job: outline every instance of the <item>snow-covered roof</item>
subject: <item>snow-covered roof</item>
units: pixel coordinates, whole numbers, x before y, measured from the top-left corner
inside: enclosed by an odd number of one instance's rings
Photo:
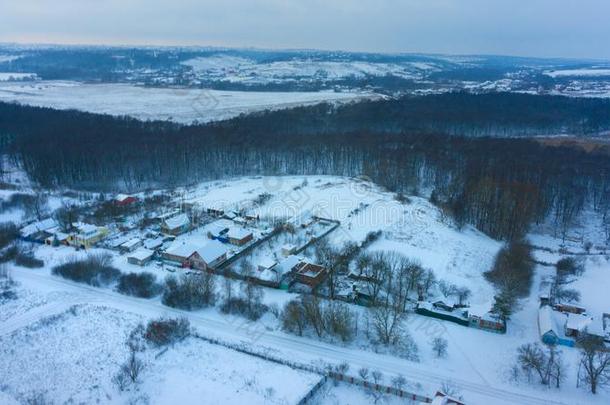
[[[301,262],[302,259],[299,257],[294,255],[290,255],[276,265],[275,268],[278,273],[284,274],[290,272],[297,264]]]
[[[541,337],[547,333],[552,332],[559,337],[564,336],[564,329],[566,318],[565,314],[555,311],[549,306],[545,305],[539,309],[538,320],[539,332]]]
[[[190,221],[187,215],[183,213],[170,218],[164,220],[165,225],[170,229],[174,229],[189,225]]]
[[[132,248],[140,243],[142,241],[138,238],[133,238],[121,244],[122,247],[127,248]]]
[[[252,233],[252,232],[244,228],[237,227],[233,227],[228,230],[227,236],[232,239],[241,240],[253,234]]]
[[[179,214],[180,210],[176,209],[168,212],[166,212],[157,216],[157,219],[162,220],[162,221],[166,219],[174,216],[178,214]]]
[[[602,337],[604,337],[606,334],[603,323],[602,319],[597,317],[592,319],[591,323],[586,326],[587,333],[591,335]]]
[[[185,258],[189,258],[192,254],[198,250],[198,246],[193,245],[193,244],[182,241],[175,241],[165,252],[170,255]]]
[[[154,252],[150,250],[143,248],[141,248],[128,255],[128,258],[133,258],[140,261],[146,260],[150,258],[154,255]]]
[[[144,246],[148,249],[156,249],[162,246],[163,244],[163,238],[159,237],[159,238],[148,240],[147,239],[144,243]]]
[[[74,225],[77,230],[82,234],[90,234],[94,233],[98,231],[98,227],[94,225],[86,223],[78,223]]]
[[[227,248],[220,242],[216,240],[211,240],[201,247],[196,249],[197,252],[203,260],[207,263],[211,263],[215,261],[227,253]]]
[[[261,268],[268,269],[276,265],[277,263],[273,258],[269,257],[264,257],[259,261],[258,266]]]
[[[539,333],[542,336],[549,332],[553,332],[557,333],[553,320],[552,310],[550,306],[544,306],[539,309],[538,318]]]
[[[57,227],[56,221],[52,218],[48,218],[41,221],[37,221],[22,228],[20,232],[23,237],[26,237],[42,231],[46,231],[52,228]]]
[[[130,196],[126,194],[118,194],[115,199],[120,202],[121,202],[131,197],[132,196]]]
[[[232,222],[226,219],[221,219],[216,221],[215,221],[207,225],[206,226],[205,228],[210,234],[214,236],[218,236],[224,231],[230,228],[233,224]]]
[[[568,313],[566,328],[573,330],[582,331],[592,322],[592,318],[580,314]]]

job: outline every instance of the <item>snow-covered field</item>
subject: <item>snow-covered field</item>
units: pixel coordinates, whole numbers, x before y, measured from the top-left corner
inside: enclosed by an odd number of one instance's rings
[[[11,316],[0,324],[0,367],[2,380],[0,402],[7,403],[12,398],[22,403],[33,400],[38,395],[53,403],[130,403],[135,399],[146,398],[149,404],[167,404],[177,401],[182,404],[209,403],[289,404],[297,402],[321,377],[316,374],[299,371],[193,338],[179,343],[160,355],[157,350],[150,349],[145,355],[145,369],[139,390],[122,393],[112,384],[112,377],[128,356],[128,350],[124,343],[129,333],[143,318],[128,312],[95,305],[84,304],[73,306],[63,311],[55,307],[39,313],[31,309],[20,314],[13,311]],[[32,323],[7,333],[5,327],[26,316]],[[32,301],[32,294],[19,289],[20,299]],[[60,300],[66,303],[70,301],[67,296]],[[46,299],[39,295],[38,300]],[[3,314],[6,306],[2,305]]]
[[[61,109],[76,109],[96,113],[131,116],[143,120],[170,120],[181,123],[202,122],[226,119],[245,113],[270,109],[280,109],[323,102],[347,102],[365,98],[378,97],[374,94],[361,92],[255,92],[173,88],[156,88],[122,84],[92,84],[63,81],[33,81],[29,82],[0,82],[0,101],[15,102],[31,105]]]

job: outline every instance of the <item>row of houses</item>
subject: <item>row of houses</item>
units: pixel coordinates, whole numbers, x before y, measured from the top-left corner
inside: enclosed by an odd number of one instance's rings
[[[23,227],[20,231],[22,239],[31,242],[52,245],[62,245],[73,246],[77,248],[86,249],[92,247],[107,236],[109,232],[108,228],[85,223],[73,223],[71,232],[63,232],[61,228],[53,218],[47,218],[47,219],[29,224]]]

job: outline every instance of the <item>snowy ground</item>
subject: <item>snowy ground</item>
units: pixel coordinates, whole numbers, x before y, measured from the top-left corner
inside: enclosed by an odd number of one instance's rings
[[[319,103],[324,101],[335,102],[346,102],[365,98],[378,97],[370,93],[358,92],[341,93],[337,92],[255,92],[225,91],[201,89],[155,88],[123,84],[91,84],[62,81],[33,81],[29,82],[0,82],[0,101],[12,101],[30,105],[63,109],[77,109],[90,112],[117,115],[126,115],[145,120],[170,120],[182,123],[206,122],[234,117],[240,114],[269,109],[279,109]]]
[[[216,307],[189,313],[162,306],[159,298],[144,300],[120,295],[108,289],[100,289],[77,284],[49,275],[51,267],[78,253],[69,247],[40,246],[35,254],[46,261],[46,268],[34,270],[14,268],[14,278],[22,284],[22,302],[6,304],[1,309],[6,318],[0,321],[0,334],[4,340],[12,333],[24,335],[26,328],[42,317],[67,311],[71,305],[88,303],[127,313],[123,321],[128,325],[133,317],[186,316],[201,334],[234,342],[244,342],[273,352],[285,358],[304,363],[324,361],[338,363],[347,361],[353,374],[361,367],[381,370],[387,380],[398,374],[404,375],[417,393],[432,394],[445,381],[453,381],[469,404],[578,404],[601,403],[610,399],[610,393],[605,391],[594,397],[574,387],[578,361],[578,349],[562,348],[569,372],[561,391],[509,380],[509,369],[514,362],[516,350],[520,345],[539,341],[536,323],[538,305],[537,292],[540,279],[553,273],[551,267],[538,265],[531,296],[521,302],[521,308],[509,321],[507,334],[500,335],[411,314],[407,322],[407,329],[419,347],[419,363],[377,353],[364,338],[345,344],[289,335],[281,331],[278,320],[269,313],[256,323],[245,322],[243,318],[224,316]],[[207,183],[182,193],[180,200],[220,208],[248,207],[263,218],[273,216],[297,219],[302,212],[342,221],[341,227],[329,236],[329,241],[338,246],[348,241],[362,241],[368,232],[381,230],[384,236],[370,247],[370,251],[389,250],[399,252],[433,270],[439,279],[472,288],[471,304],[485,305],[492,299],[494,290],[483,278],[501,244],[469,227],[459,230],[425,199],[412,196],[409,202],[399,202],[393,194],[361,180],[326,176],[254,177]],[[206,363],[181,366],[182,360],[172,363],[173,359],[190,359],[200,345],[192,342],[160,357],[167,376],[151,371],[151,378],[144,381],[145,393],[153,398],[171,395],[160,387],[183,380],[182,376],[203,373],[222,374]],[[585,275],[573,285],[583,293],[583,303],[596,310],[608,311],[603,287],[608,279],[608,259],[603,255],[597,254],[587,260]],[[270,395],[267,381],[254,364],[251,372],[233,374],[237,385],[247,385],[244,375],[256,375],[259,385],[250,394],[261,403]],[[353,391],[351,387],[340,386],[322,404],[332,404],[333,398],[345,398],[348,404],[367,403],[365,393]],[[152,264],[143,268],[126,263],[125,256],[115,255],[114,264],[122,271],[150,271],[162,278],[168,273]],[[264,303],[281,305],[296,296],[283,291],[265,288]],[[449,341],[447,359],[436,359],[429,342],[439,335]],[[537,233],[531,235],[531,242],[558,252],[561,240]],[[205,396],[208,385],[198,379],[179,390]],[[562,254],[537,250],[538,260],[555,262]],[[271,199],[261,206],[255,206],[250,202],[262,193],[271,193]],[[9,355],[19,359],[23,342],[12,339],[7,345],[18,349]],[[582,242],[569,242],[568,250],[582,251]],[[276,386],[273,397],[277,399],[289,394]],[[120,332],[125,327],[111,319],[110,324]],[[100,319],[91,326],[101,328],[104,321]],[[34,353],[42,351],[36,342],[32,349]],[[354,310],[361,314],[364,308],[354,306]],[[105,387],[90,392],[105,393]],[[241,391],[235,399],[241,401]],[[586,235],[597,235],[590,230]]]
[[[111,382],[111,378],[128,355],[124,342],[129,333],[143,318],[134,314],[93,304],[80,304],[65,309],[42,305],[43,311],[32,309],[10,312],[10,316],[0,322],[0,367],[2,380],[0,402],[9,403],[12,398],[24,403],[39,394],[53,403],[128,403],[135,398],[146,397],[150,404],[166,404],[177,400],[182,404],[200,403],[203,397],[206,403],[290,404],[296,402],[310,390],[320,379],[319,375],[296,370],[192,338],[178,344],[157,357],[158,350],[149,349],[145,357],[146,366],[141,387],[137,390],[121,394]],[[42,302],[47,298],[39,294],[37,298],[19,288],[20,301]],[[21,327],[15,325],[25,320],[32,322]],[[5,309],[10,309],[11,304],[0,306],[3,314]],[[60,301],[66,303],[71,300],[64,296]]]

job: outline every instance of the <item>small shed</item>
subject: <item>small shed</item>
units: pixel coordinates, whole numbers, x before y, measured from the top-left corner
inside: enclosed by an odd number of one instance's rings
[[[127,258],[128,263],[136,265],[143,266],[147,264],[154,256],[154,251],[143,248],[141,248],[129,254]]]

